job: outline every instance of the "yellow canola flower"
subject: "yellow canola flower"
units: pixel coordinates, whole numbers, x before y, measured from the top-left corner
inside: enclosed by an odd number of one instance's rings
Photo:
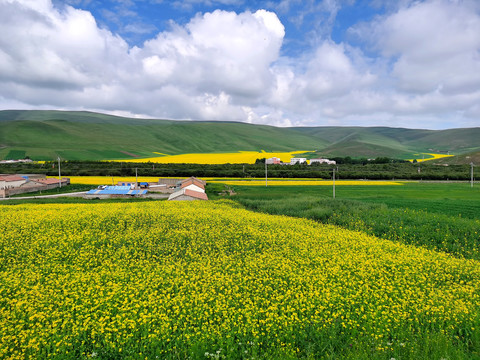
[[[313,343],[321,350],[335,344],[339,347],[357,346],[368,350],[370,356],[381,358],[387,341],[402,344],[410,351],[429,339],[444,338],[449,344],[460,343],[466,347],[474,342],[480,310],[480,263],[376,238],[362,233],[320,224],[309,220],[249,212],[230,201],[190,202],[151,202],[135,203],[49,204],[0,205],[0,359],[155,358],[170,359],[187,358],[199,353],[206,358],[288,358],[292,354],[309,352]]]
[[[440,154],[430,153],[422,153],[420,154],[414,154],[418,156],[419,156],[423,155],[421,158],[412,159],[408,159],[408,161],[412,162],[415,160],[418,162],[423,162],[425,161],[438,159],[442,158],[451,157],[455,155]],[[426,155],[426,159],[425,156],[423,156]]]
[[[307,152],[307,151],[278,152],[252,151],[239,151],[241,152],[223,153],[198,153],[174,155],[168,155],[164,156],[139,159],[117,160],[123,162],[144,162],[167,163],[184,163],[207,164],[223,164],[228,163],[235,164],[248,163],[252,164],[255,163],[256,159],[277,157],[281,159],[281,161],[289,163],[291,158],[295,157],[300,154]]]

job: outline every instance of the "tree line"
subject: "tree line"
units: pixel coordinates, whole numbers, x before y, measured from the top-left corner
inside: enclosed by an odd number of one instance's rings
[[[332,178],[334,168],[337,179],[360,179],[383,180],[399,179],[412,180],[470,180],[470,165],[453,165],[447,166],[424,163],[412,163],[400,160],[384,158],[372,161],[366,161],[361,159],[341,158],[336,158],[337,164],[333,165],[324,164],[268,165],[268,177],[287,178]],[[179,177],[232,177],[253,178],[265,176],[265,165],[261,161],[255,164],[170,164],[94,161],[62,161],[60,164],[62,176],[135,176],[136,172],[138,176]],[[24,163],[0,164],[0,173],[7,174],[44,174],[50,176],[58,176],[58,163],[53,161],[42,163]]]

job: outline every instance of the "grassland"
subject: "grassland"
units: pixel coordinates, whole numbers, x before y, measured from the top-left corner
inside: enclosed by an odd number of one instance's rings
[[[171,203],[163,202],[0,206],[2,234],[0,240],[0,358],[19,359],[29,358],[168,359],[334,359],[473,359],[479,357],[480,267],[478,261],[460,259],[437,252],[393,242],[309,220],[255,213],[242,209],[231,201]]]
[[[461,154],[480,150],[477,140],[480,136],[480,128],[444,130],[440,131],[384,128],[330,127],[306,128],[285,128],[230,122],[205,122],[126,118],[87,112],[35,111],[0,111],[0,159],[28,156],[35,160],[52,160],[58,157],[68,160],[138,159],[153,157],[158,153],[172,155],[202,153],[212,154],[226,152],[251,151],[287,152],[302,149],[317,150],[311,153],[312,157],[325,156],[354,156],[371,158],[384,157],[408,159],[417,153],[442,153]]]
[[[95,160],[144,158],[158,156],[157,152],[172,155],[190,153],[213,153],[239,151],[293,151],[304,148],[313,149],[322,146],[322,142],[308,135],[293,130],[239,123],[178,121],[139,119],[130,119],[91,113],[53,112],[34,112],[11,113],[13,112],[0,113],[0,128],[0,144],[4,146],[0,151],[0,158],[6,157],[10,150],[25,151],[26,155],[35,160],[51,160],[59,157],[70,160]]]

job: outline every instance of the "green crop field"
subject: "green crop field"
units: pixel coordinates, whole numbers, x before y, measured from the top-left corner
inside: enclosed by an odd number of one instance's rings
[[[26,155],[26,151],[20,150],[9,150],[5,158],[7,160],[13,160],[24,159]]]
[[[476,186],[472,188],[466,183],[418,183],[413,182],[398,186],[336,186],[336,198],[332,199],[334,188],[325,186],[277,186],[273,187],[245,186],[232,186],[237,193],[234,199],[251,210],[273,214],[307,218],[328,224],[340,226],[348,229],[357,230],[386,239],[442,251],[458,256],[480,260],[480,187]]]

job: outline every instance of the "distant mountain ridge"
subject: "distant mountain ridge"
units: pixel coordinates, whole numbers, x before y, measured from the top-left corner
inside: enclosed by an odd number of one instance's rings
[[[272,126],[248,124],[239,122],[211,121],[181,121],[154,119],[141,119],[115,116],[92,112],[32,110],[0,110],[0,159],[28,157],[37,160],[51,160],[59,157],[69,160],[102,160],[157,156],[156,152],[168,154],[249,151],[280,151],[303,150],[315,151],[312,155],[330,157],[334,156],[411,158],[420,153],[441,152],[455,154],[463,154],[480,151],[480,128],[437,130],[423,130],[382,127],[303,127],[281,128]]]

